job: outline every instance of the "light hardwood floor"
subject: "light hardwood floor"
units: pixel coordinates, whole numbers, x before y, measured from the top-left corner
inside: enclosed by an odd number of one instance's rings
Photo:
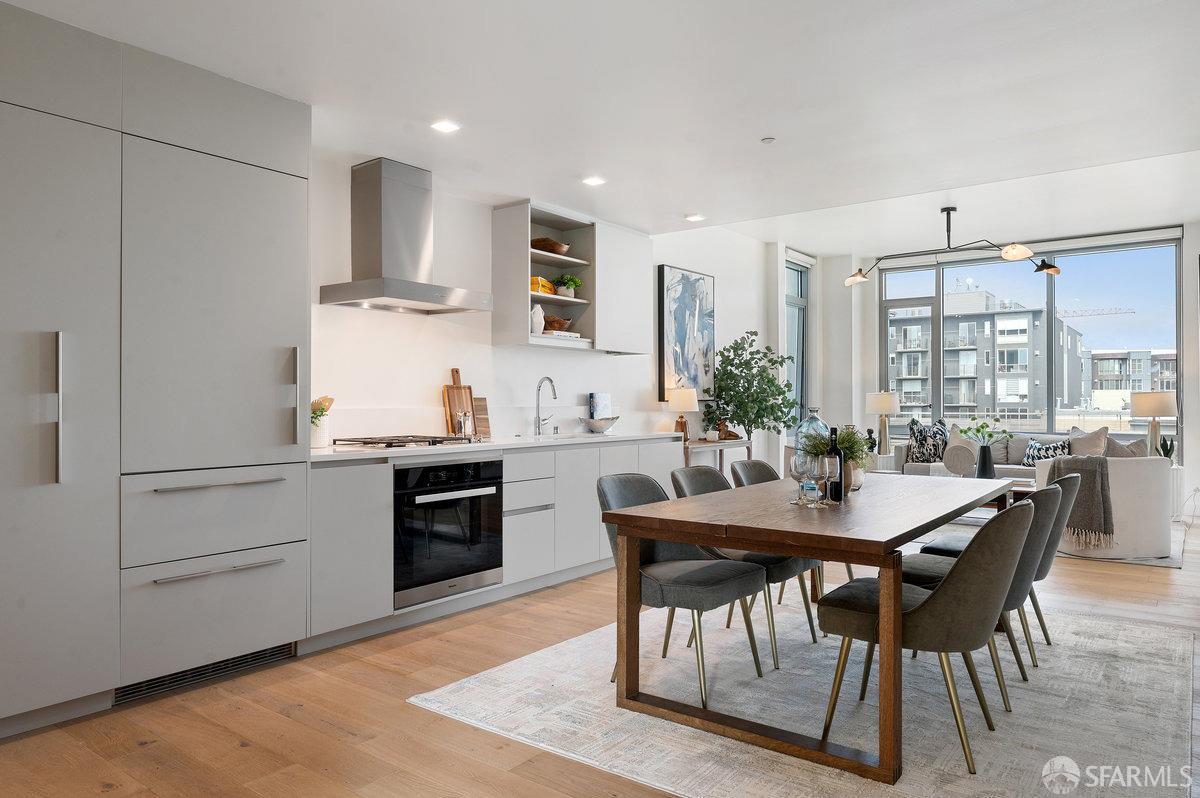
[[[663,795],[643,786],[411,706],[405,699],[613,622],[615,615],[615,573],[611,570],[589,578],[156,699],[151,699],[0,743],[0,794],[27,796],[319,796],[519,796],[531,798]],[[1200,631],[1200,546],[1190,534],[1184,570],[1058,558],[1050,578],[1038,587],[1043,608],[1094,613]],[[1193,738],[1200,725],[1194,701]],[[841,567],[828,568],[831,586]]]

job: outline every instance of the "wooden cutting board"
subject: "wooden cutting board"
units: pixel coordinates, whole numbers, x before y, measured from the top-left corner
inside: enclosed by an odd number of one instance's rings
[[[490,423],[488,411],[487,400],[485,397],[473,397],[474,418],[476,434],[485,439],[490,439]]]
[[[462,434],[457,425],[458,413],[466,411],[474,414],[472,388],[468,385],[462,385],[459,368],[451,368],[451,384],[443,385],[443,400],[446,418],[448,434],[455,435]]]

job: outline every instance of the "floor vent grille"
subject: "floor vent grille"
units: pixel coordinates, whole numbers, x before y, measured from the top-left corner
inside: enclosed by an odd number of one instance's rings
[[[159,694],[223,677],[247,669],[296,656],[295,643],[289,643],[242,655],[117,688],[114,697],[114,705]]]

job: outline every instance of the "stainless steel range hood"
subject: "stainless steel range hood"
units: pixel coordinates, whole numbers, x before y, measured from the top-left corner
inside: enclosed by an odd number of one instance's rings
[[[432,314],[492,310],[492,296],[490,292],[443,286],[437,283],[433,246],[433,213],[432,174],[428,171],[394,161],[381,158],[353,166],[351,190],[352,256],[352,281],[321,286],[320,303],[387,311]]]

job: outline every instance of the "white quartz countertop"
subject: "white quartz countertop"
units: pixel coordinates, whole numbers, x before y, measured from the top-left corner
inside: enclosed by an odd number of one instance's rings
[[[585,432],[554,435],[496,437],[480,443],[458,444],[434,446],[394,448],[388,449],[355,445],[335,446],[311,450],[309,461],[314,463],[362,459],[396,459],[488,451],[496,451],[543,447],[555,447],[584,444],[602,444],[654,440],[676,440],[682,442],[682,432],[614,433],[594,434]]]

